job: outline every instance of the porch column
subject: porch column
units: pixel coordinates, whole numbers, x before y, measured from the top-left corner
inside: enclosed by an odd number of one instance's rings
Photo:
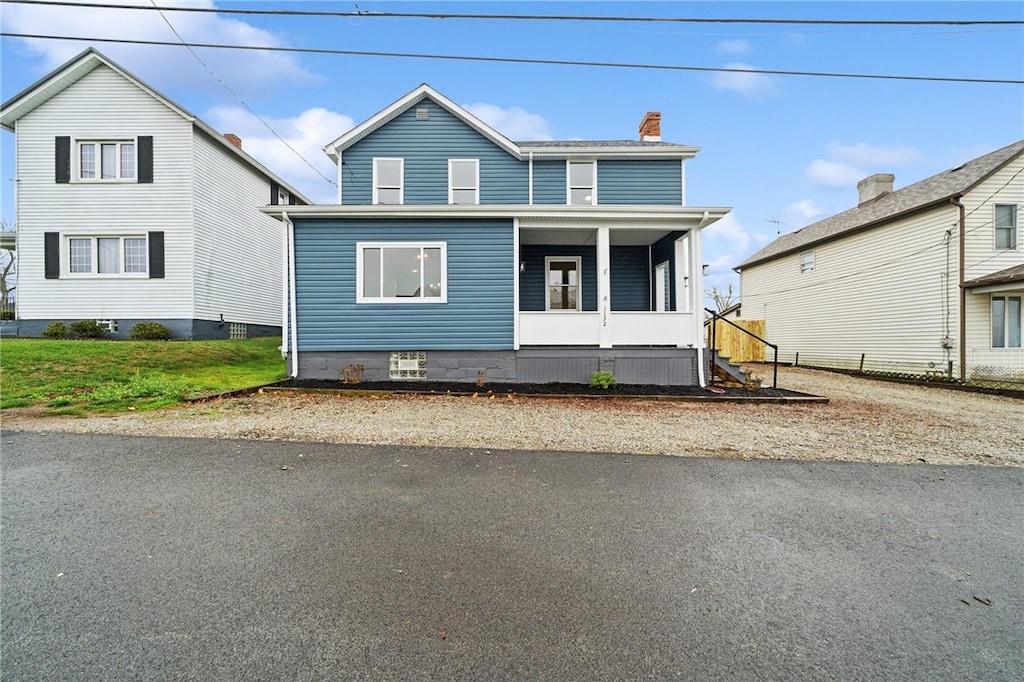
[[[601,318],[599,337],[599,348],[612,348],[610,321],[610,278],[609,274],[610,262],[610,247],[609,228],[605,226],[597,227],[597,280],[598,308]]]
[[[704,347],[703,321],[704,317],[704,280],[701,227],[697,227],[689,231],[690,242],[689,246],[691,275],[690,288],[693,316],[693,337],[698,348]]]
[[[690,260],[691,247],[690,240],[691,231],[674,241],[674,249],[673,260],[675,272],[675,311],[680,312],[692,312],[691,294],[693,283],[693,266]]]

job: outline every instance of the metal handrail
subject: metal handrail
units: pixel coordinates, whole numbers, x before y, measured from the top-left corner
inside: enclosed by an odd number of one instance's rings
[[[711,315],[710,320],[705,320],[705,327],[710,322],[721,320],[750,336],[773,349],[773,373],[772,388],[777,388],[778,350],[778,345],[774,344],[727,319],[723,317],[713,310],[705,308],[705,311]],[[712,360],[713,367],[718,354],[717,343],[717,325],[711,324],[712,338],[711,344]]]

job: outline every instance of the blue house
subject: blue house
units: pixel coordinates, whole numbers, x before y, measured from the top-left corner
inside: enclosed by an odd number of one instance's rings
[[[337,166],[338,204],[310,206],[267,206],[263,211],[282,220],[287,228],[285,349],[294,378],[338,379],[357,371],[365,381],[417,379],[474,382],[587,383],[594,371],[612,371],[620,383],[703,384],[704,378],[701,229],[728,214],[729,208],[686,205],[685,164],[699,148],[660,141],[660,113],[647,113],[638,140],[513,142],[426,84],[422,85],[324,147]]]

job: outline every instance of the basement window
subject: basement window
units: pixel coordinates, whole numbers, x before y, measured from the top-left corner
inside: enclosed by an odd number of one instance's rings
[[[427,358],[425,351],[397,351],[390,353],[389,364],[389,378],[393,380],[426,379]]]

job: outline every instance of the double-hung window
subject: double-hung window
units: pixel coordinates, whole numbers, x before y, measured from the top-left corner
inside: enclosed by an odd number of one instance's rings
[[[358,242],[356,246],[357,272],[357,303],[446,303],[447,297],[446,242]]]
[[[1022,348],[1022,296],[991,296],[991,314],[992,348]]]
[[[148,245],[146,236],[75,236],[67,239],[68,259],[68,273],[73,275],[148,276]]]
[[[582,162],[570,161],[567,164],[567,203],[571,205],[595,205],[597,201],[596,172],[597,168],[595,160]]]
[[[1016,250],[1018,245],[1017,236],[1017,204],[995,204],[994,209],[995,250]]]
[[[814,251],[802,252],[799,257],[800,273],[803,274],[814,272],[815,268],[815,262]]]
[[[136,165],[136,145],[134,140],[126,141],[83,141],[77,142],[78,180],[86,182],[117,181],[135,181],[137,172]]]
[[[479,204],[479,159],[449,159],[449,204]]]
[[[400,205],[404,203],[404,158],[373,158],[373,195],[372,200],[374,204]]]

